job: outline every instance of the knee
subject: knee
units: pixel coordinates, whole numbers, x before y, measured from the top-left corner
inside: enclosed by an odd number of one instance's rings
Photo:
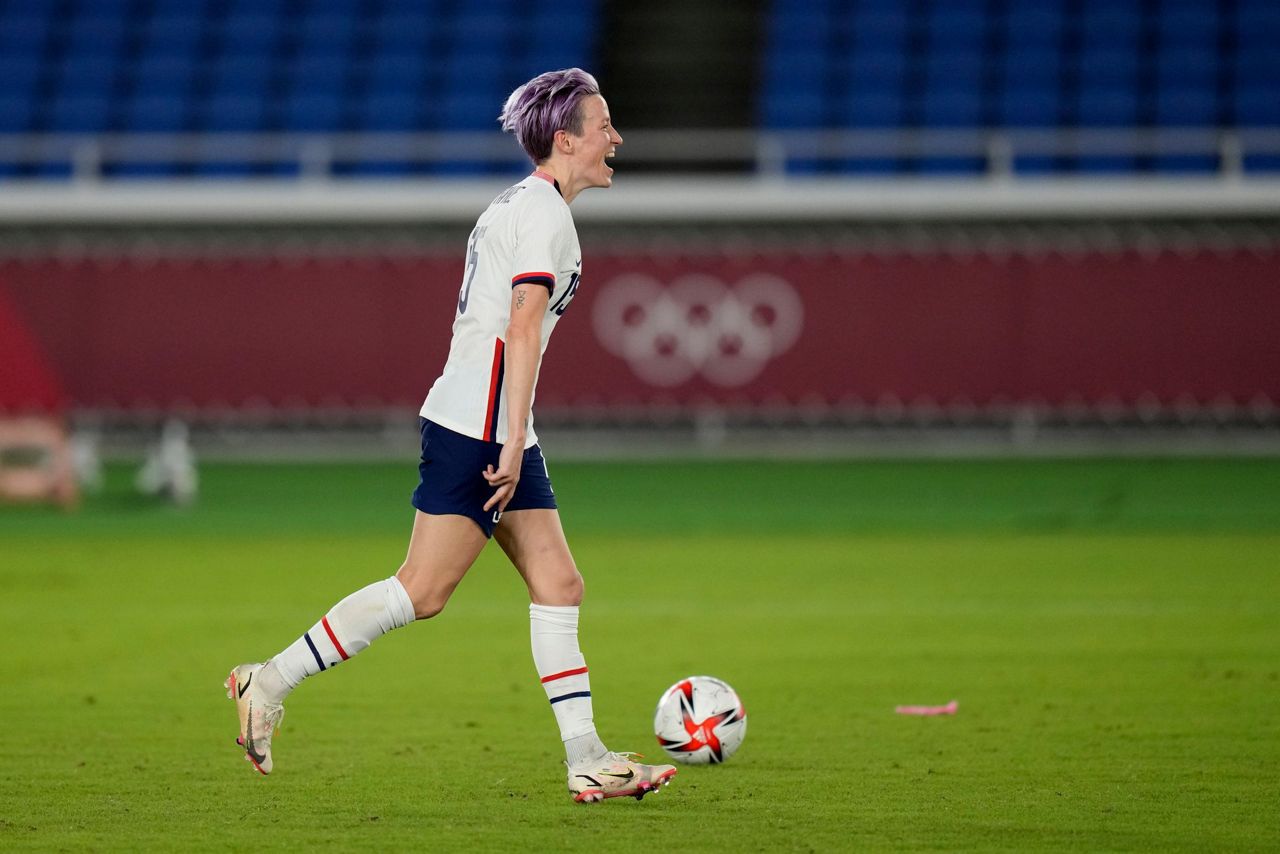
[[[584,592],[584,582],[580,573],[574,568],[569,571],[559,574],[555,577],[547,580],[534,591],[536,603],[552,606],[577,606],[582,603]]]
[[[415,619],[419,620],[431,618],[442,612],[447,602],[447,598],[434,598],[430,599],[414,599]]]
[[[452,587],[444,588],[437,584],[433,584],[429,575],[418,571],[410,564],[406,563],[397,571],[397,576],[413,604],[415,619],[425,619],[433,617],[442,612],[452,593]]]

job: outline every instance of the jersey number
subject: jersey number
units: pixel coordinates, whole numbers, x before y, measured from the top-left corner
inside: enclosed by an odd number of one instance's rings
[[[469,241],[466,270],[464,272],[464,282],[459,294],[458,305],[458,313],[463,314],[467,309],[470,289],[475,276],[478,265],[478,242],[483,236],[488,226],[483,227],[476,227],[471,234]]]
[[[562,316],[575,295],[579,285],[580,275],[575,271],[571,276],[569,285],[556,303],[551,306],[549,310],[558,316]]]

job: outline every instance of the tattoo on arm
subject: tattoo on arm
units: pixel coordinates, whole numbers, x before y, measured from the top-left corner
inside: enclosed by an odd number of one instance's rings
[[[516,308],[518,310],[522,308],[526,300],[526,289],[521,289],[517,291]]]

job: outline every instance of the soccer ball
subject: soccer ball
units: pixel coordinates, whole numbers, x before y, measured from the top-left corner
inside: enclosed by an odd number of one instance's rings
[[[746,711],[737,693],[724,681],[708,676],[691,676],[676,683],[663,693],[656,707],[654,726],[658,742],[670,757],[680,762],[692,764],[714,764],[724,762],[739,748],[746,734],[747,722]]]

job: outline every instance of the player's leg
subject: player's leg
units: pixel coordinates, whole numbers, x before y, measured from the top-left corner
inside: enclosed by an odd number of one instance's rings
[[[625,754],[610,753],[600,739],[594,724],[588,669],[578,641],[578,615],[584,586],[565,537],[557,509],[551,508],[508,510],[493,535],[525,581],[531,598],[530,613],[531,645],[536,668],[559,726],[569,768],[568,786],[577,801],[593,801],[618,795],[641,796],[669,780],[676,770],[671,766],[649,766],[634,762]]]
[[[488,540],[472,518],[456,515],[429,515],[417,510],[407,556],[396,575],[359,589],[336,604],[314,626],[264,665],[246,664],[235,668],[227,680],[228,695],[236,700],[240,712],[241,738],[247,757],[262,774],[270,773],[273,764],[270,749],[271,735],[283,714],[282,701],[303,679],[327,670],[364,650],[379,636],[418,619],[437,615]]]

